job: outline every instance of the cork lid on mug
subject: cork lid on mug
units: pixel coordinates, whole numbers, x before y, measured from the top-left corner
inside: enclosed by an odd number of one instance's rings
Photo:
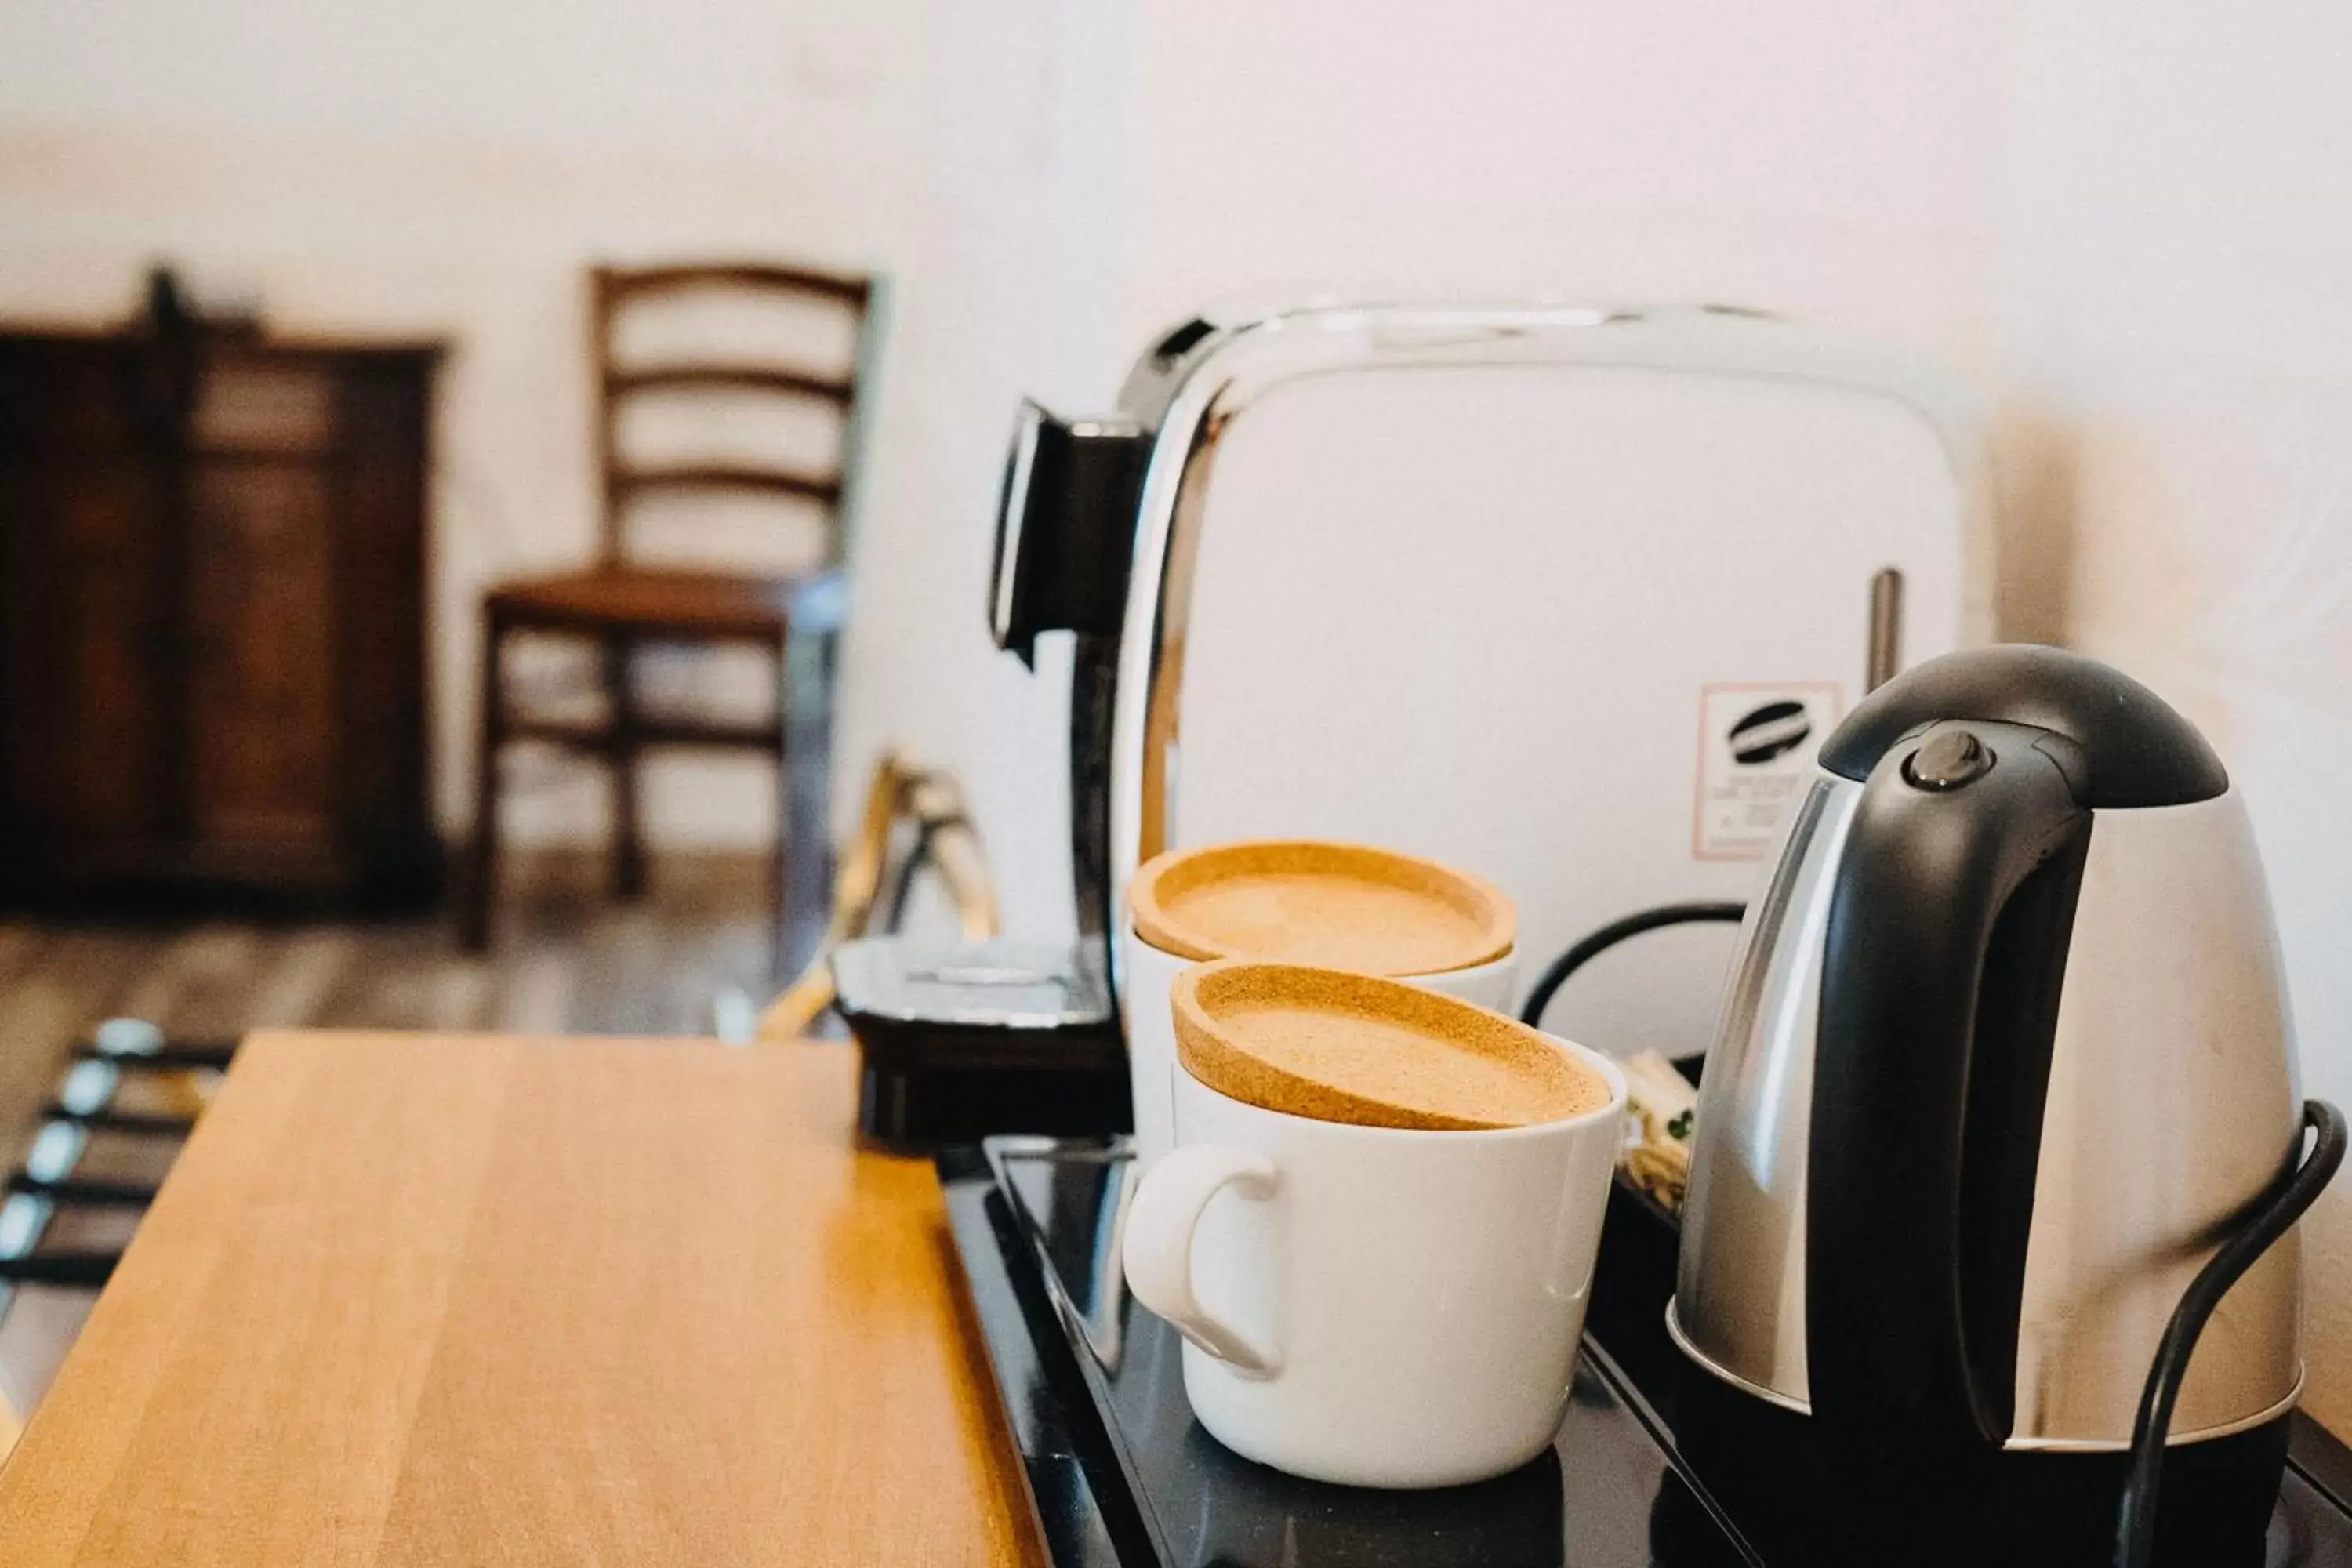
[[[1237,958],[1273,960],[1392,976],[1434,974],[1480,965],[1505,957],[1516,940],[1516,912],[1507,897],[1487,881],[1435,862],[1382,848],[1334,842],[1267,839],[1171,850],[1144,864],[1129,885],[1130,911],[1138,937],[1166,952],[1199,961]]]
[[[1192,1079],[1231,1099],[1297,1117],[1368,1126],[1436,1131],[1496,1130],[1574,1119],[1607,1107],[1614,1092],[1603,1077],[1548,1036],[1499,1014],[1401,982],[1345,972],[1288,964],[1234,961],[1197,967],[1180,975],[1171,989],[1179,1061]]]

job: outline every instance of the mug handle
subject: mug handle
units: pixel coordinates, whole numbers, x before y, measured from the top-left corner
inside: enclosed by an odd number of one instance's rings
[[[1162,1156],[1143,1181],[1126,1216],[1122,1251],[1127,1281],[1136,1297],[1202,1351],[1251,1376],[1272,1377],[1281,1370],[1278,1355],[1254,1343],[1244,1333],[1203,1309],[1193,1289],[1192,1252],[1196,1228],[1210,1200],[1229,1184],[1252,1199],[1272,1196],[1279,1178],[1274,1160],[1259,1152],[1232,1146],[1197,1144],[1180,1147]]]

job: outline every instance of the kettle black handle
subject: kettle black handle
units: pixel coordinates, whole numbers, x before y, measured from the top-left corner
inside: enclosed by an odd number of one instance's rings
[[[1998,1449],[2011,1430],[2019,1309],[2059,991],[2092,816],[2076,800],[2081,756],[2065,738],[2023,724],[1946,721],[1891,748],[1874,768],[1854,811],[1831,893],[1820,996],[1807,1173],[1806,1331],[1811,1408],[1830,1436],[1958,1456]]]

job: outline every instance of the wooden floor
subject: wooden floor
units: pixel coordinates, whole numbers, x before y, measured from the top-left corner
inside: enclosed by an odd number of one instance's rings
[[[768,868],[759,858],[656,858],[648,895],[632,905],[613,902],[586,858],[516,859],[493,952],[478,958],[458,952],[448,919],[390,923],[268,924],[226,920],[173,925],[0,923],[0,1175],[17,1168],[77,1043],[100,1020],[131,1016],[157,1025],[173,1039],[226,1042],[258,1026],[710,1036],[720,1006],[763,1003],[782,984],[772,973]],[[0,1294],[0,1402],[24,1409],[37,1398],[89,1308],[88,1293],[33,1288]],[[82,1173],[151,1181],[161,1171],[85,1169]]]
[[[273,924],[226,920],[172,925],[0,923],[0,1126],[16,1127],[43,1097],[75,1033],[109,1016],[143,1017],[173,1037],[229,1038],[257,1026],[510,1030],[536,1033],[710,1034],[715,997],[727,987],[761,994],[772,988],[766,869],[755,858],[657,858],[647,897],[632,904],[613,902],[585,858],[544,859],[516,869],[492,953],[478,957],[457,952],[449,920],[381,923]]]

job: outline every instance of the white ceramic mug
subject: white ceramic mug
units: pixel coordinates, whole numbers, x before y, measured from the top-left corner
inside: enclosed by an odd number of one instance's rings
[[[1136,931],[1131,919],[1124,929],[1119,996],[1129,1058],[1134,1120],[1133,1148],[1138,1173],[1147,1173],[1176,1144],[1172,1084],[1179,1072],[1170,995],[1175,976],[1200,962],[1154,947]],[[1397,975],[1395,979],[1497,1011],[1508,1011],[1515,992],[1517,965],[1516,948],[1485,963],[1426,974]]]
[[[1625,1079],[1605,1056],[1556,1041],[1610,1086],[1607,1106],[1574,1119],[1497,1131],[1433,1131],[1326,1122],[1262,1109],[1217,1093],[1178,1066],[1173,1081],[1178,1146],[1144,1178],[1125,1219],[1122,1258],[1136,1297],[1182,1332],[1184,1384],[1196,1416],[1213,1436],[1242,1456],[1308,1479],[1359,1486],[1420,1488],[1466,1483],[1512,1470],[1545,1449],[1564,1416],[1622,1121]]]

